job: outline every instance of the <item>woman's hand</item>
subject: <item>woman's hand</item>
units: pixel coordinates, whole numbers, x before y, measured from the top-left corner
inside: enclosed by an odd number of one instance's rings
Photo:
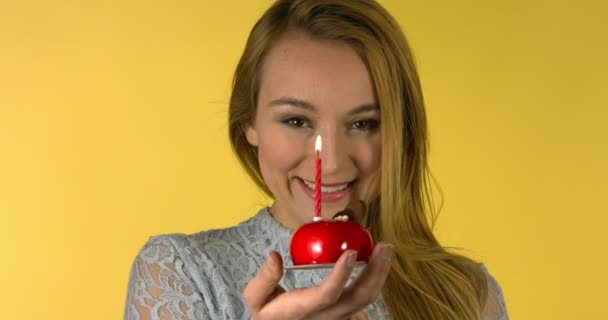
[[[278,285],[283,275],[282,259],[278,252],[272,251],[267,260],[255,277],[249,282],[243,292],[244,297],[254,320],[295,319],[322,319],[326,320],[343,319],[368,319],[363,311],[368,305],[376,301],[379,296],[390,269],[393,252],[393,245],[379,242],[374,249],[372,256],[368,264],[358,277],[347,287],[345,286],[353,269],[356,257],[356,251],[350,250],[342,254],[333,269],[324,281],[317,286],[286,291]]]

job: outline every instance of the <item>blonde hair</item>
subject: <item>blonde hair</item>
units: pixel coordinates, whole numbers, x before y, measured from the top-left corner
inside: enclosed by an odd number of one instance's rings
[[[422,92],[411,49],[398,24],[386,10],[373,0],[278,0],[263,15],[252,30],[234,76],[229,115],[229,134],[233,149],[242,165],[253,180],[267,195],[272,196],[262,177],[258,163],[257,149],[247,142],[244,132],[255,116],[262,66],[266,54],[280,36],[291,30],[302,31],[314,37],[344,42],[356,50],[366,64],[372,78],[377,100],[381,111],[382,161],[380,195],[370,204],[367,214],[366,225],[376,241],[386,241],[395,245],[395,255],[389,276],[382,291],[382,295],[392,317],[396,319],[480,319],[486,296],[486,279],[479,265],[466,257],[449,252],[439,244],[432,232],[431,221],[434,214],[431,187],[431,177],[427,162],[428,144],[427,125]]]

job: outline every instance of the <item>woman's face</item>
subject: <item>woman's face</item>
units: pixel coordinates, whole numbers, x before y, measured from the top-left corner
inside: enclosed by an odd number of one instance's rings
[[[322,161],[322,217],[329,220],[337,212],[344,209],[350,200],[357,198],[369,201],[377,186],[381,160],[380,111],[376,101],[369,73],[363,61],[353,49],[344,43],[319,40],[302,33],[290,33],[277,42],[266,56],[262,70],[255,120],[246,131],[248,142],[258,148],[259,163],[263,177],[275,199],[270,211],[277,220],[286,227],[294,229],[305,223],[311,222],[314,215],[315,142],[317,135],[321,136],[323,143],[321,155]]]

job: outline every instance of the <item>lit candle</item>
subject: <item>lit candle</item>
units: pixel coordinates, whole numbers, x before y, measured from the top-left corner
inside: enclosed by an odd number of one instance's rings
[[[313,221],[322,221],[321,214],[321,161],[320,154],[322,146],[322,143],[320,135],[318,135],[315,144],[316,159],[315,157],[315,215]]]

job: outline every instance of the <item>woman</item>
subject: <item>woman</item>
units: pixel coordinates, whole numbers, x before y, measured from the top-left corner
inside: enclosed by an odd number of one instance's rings
[[[131,275],[125,313],[125,319],[387,319],[507,319],[500,288],[483,266],[467,258],[445,251],[432,234],[427,215],[432,213],[427,164],[427,128],[422,94],[411,51],[397,23],[379,4],[372,0],[278,0],[258,21],[251,33],[235,74],[230,106],[230,138],[234,151],[247,172],[261,189],[274,199],[273,205],[235,227],[189,235],[164,235],[151,238],[136,258]],[[359,199],[368,206],[355,217],[367,227],[377,243],[367,268],[353,273],[353,251],[344,253],[331,271],[283,271],[283,260],[290,265],[289,241],[294,229],[311,220],[314,164],[313,144],[317,135],[323,136],[323,218],[328,219]]]

